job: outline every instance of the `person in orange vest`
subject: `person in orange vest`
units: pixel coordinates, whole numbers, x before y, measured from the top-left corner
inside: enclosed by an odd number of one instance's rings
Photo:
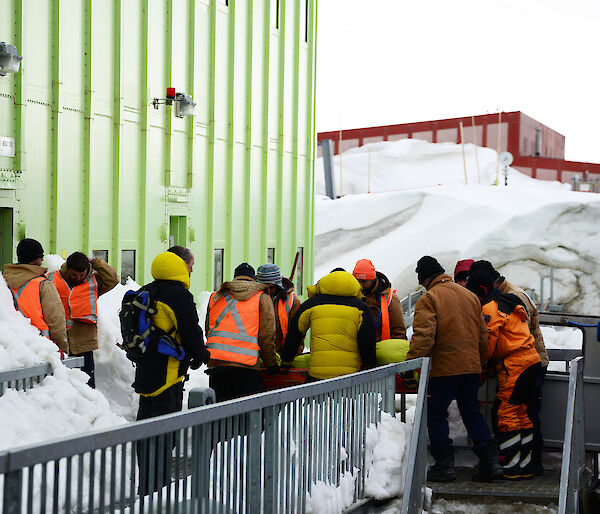
[[[59,348],[62,353],[68,353],[69,349],[65,321],[65,312],[55,285],[46,278],[47,269],[41,266],[44,255],[43,246],[36,240],[27,238],[20,241],[17,246],[17,264],[5,264],[3,273],[7,283],[13,294],[16,308],[26,317],[30,319],[32,325],[38,328],[41,334],[52,340]]]
[[[99,296],[109,291],[119,283],[119,279],[114,268],[100,258],[89,258],[81,252],[73,252],[59,270],[48,274],[48,278],[56,287],[65,310],[70,351],[70,355],[84,357],[84,365],[82,369],[90,378],[88,382],[89,387],[95,388],[94,365],[93,351],[98,349],[97,322],[97,300]]]
[[[528,316],[526,306],[519,297],[511,293],[503,293],[494,287],[494,281],[491,275],[485,271],[479,270],[469,274],[466,287],[478,296],[482,305],[482,313],[488,329],[488,349],[485,358],[495,369],[498,381],[498,390],[494,407],[496,423],[496,430],[500,451],[500,459],[505,479],[515,480],[534,477],[533,449],[534,445],[534,426],[529,413],[529,406],[535,402],[536,392],[536,378],[539,372],[541,359],[535,347],[535,342],[527,324]]]
[[[402,306],[395,289],[394,291],[389,280],[382,272],[377,272],[371,261],[367,259],[360,259],[355,265],[353,274],[361,286],[365,301],[371,310],[377,326],[377,341],[392,339],[406,339],[406,327],[404,319]]]
[[[243,263],[235,269],[233,281],[224,282],[210,297],[207,308],[205,325],[207,341],[206,345],[211,355],[208,365],[209,385],[214,391],[218,402],[263,392],[265,388],[260,371],[259,358],[270,374],[279,373],[275,349],[275,312],[265,284],[257,283],[254,268],[247,263]]]
[[[267,285],[267,290],[272,299],[275,313],[276,331],[275,340],[276,352],[280,352],[284,341],[288,331],[289,322],[300,306],[301,302],[293,292],[294,286],[290,280],[281,276],[280,269],[277,265],[268,263],[259,267],[256,273],[256,278],[257,282]],[[302,353],[305,345],[299,345],[298,354]]]

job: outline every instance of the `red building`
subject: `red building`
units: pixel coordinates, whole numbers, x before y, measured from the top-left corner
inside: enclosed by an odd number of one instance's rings
[[[510,152],[514,159],[512,167],[534,178],[549,180],[557,180],[570,183],[573,177],[577,175],[584,180],[600,177],[600,164],[570,161],[564,160],[565,137],[557,132],[520,112],[521,111],[457,118],[344,130],[318,133],[318,141],[329,139],[334,142],[334,153],[369,143],[380,141],[393,141],[408,138],[420,139],[435,143],[447,142],[461,143],[461,122],[464,143],[472,143],[497,150]]]

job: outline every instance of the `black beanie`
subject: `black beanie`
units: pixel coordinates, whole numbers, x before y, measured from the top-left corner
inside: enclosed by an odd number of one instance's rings
[[[477,271],[484,271],[490,275],[493,281],[496,281],[500,277],[500,273],[494,269],[493,265],[488,261],[484,260],[480,260],[475,262],[471,265],[470,271],[470,275],[471,274]]]
[[[424,280],[441,274],[445,272],[444,268],[442,267],[436,259],[430,256],[424,256],[417,262],[417,266],[415,270],[418,276],[418,280],[421,285],[424,281]]]
[[[483,298],[487,296],[494,288],[493,284],[494,280],[490,274],[486,271],[479,269],[469,274],[466,285],[467,289],[474,293],[478,296]]]
[[[44,251],[42,245],[36,240],[28,238],[25,238],[18,243],[17,248],[17,256],[19,264],[24,264],[29,263],[39,258],[44,258]]]
[[[254,268],[250,265],[248,263],[244,262],[235,268],[234,274],[234,278],[238,276],[244,276],[254,279],[252,280],[256,280],[256,277]]]

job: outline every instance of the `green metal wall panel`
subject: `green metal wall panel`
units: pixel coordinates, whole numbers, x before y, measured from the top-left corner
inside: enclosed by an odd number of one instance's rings
[[[225,248],[224,277],[229,278],[238,262],[246,260],[257,266],[266,261],[267,248],[275,248],[276,261],[288,274],[297,247],[304,247],[304,277],[312,277],[315,49],[316,0],[308,0],[308,42],[304,42],[306,0],[230,0],[228,5],[219,0],[6,0],[0,4],[0,40],[15,44],[23,58],[20,74],[0,78],[0,136],[15,137],[16,157],[0,157],[0,171],[11,179],[0,190],[0,207],[12,208],[15,244],[22,234],[39,239],[50,252],[108,250],[110,263],[120,269],[122,250],[136,250],[136,280],[149,281],[152,257],[168,247],[171,217],[186,221],[177,230],[196,255],[196,271],[192,279],[193,292],[213,287],[213,248]],[[177,119],[172,106],[151,107],[153,97],[163,98],[168,85],[192,95],[196,104],[194,117]]]

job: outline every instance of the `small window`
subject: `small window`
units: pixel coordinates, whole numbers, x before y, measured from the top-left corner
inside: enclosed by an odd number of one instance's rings
[[[309,0],[305,0],[305,42],[308,43],[309,27]]]
[[[92,253],[93,258],[99,258],[105,261],[106,262],[108,262],[108,250],[93,250]]]
[[[187,243],[186,232],[187,223],[186,216],[170,216],[169,243],[169,247],[177,245],[179,246],[186,247]]]
[[[223,282],[223,277],[224,255],[224,249],[214,249],[214,273],[213,290],[217,290]]]
[[[130,277],[135,280],[136,250],[122,250],[121,267],[121,283],[124,284],[126,283],[128,277]]]
[[[296,294],[301,295],[303,294],[303,247],[297,247],[297,251],[299,255],[295,271],[295,290]]]
[[[275,28],[278,29],[280,28],[280,0],[275,0],[275,6],[276,10],[275,17]]]
[[[266,262],[270,264],[275,264],[275,248],[268,248],[267,251],[267,258]]]

